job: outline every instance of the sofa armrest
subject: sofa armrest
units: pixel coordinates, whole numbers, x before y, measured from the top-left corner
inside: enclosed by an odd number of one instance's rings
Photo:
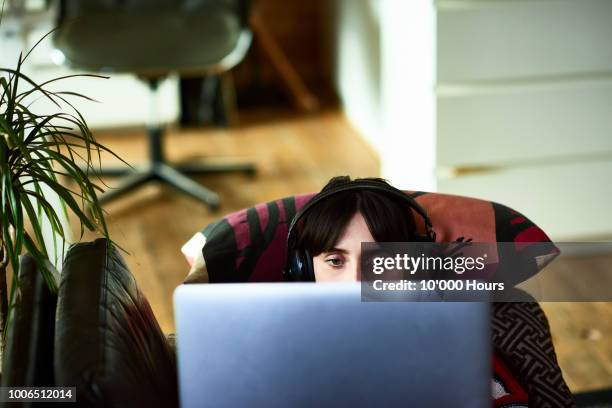
[[[140,290],[119,253],[102,238],[92,243],[79,244],[71,248],[66,256],[58,297],[57,321],[55,335],[55,378],[58,386],[76,386],[79,400],[87,406],[156,406],[173,407],[178,406],[178,389],[175,357],[155,318],[148,302]]]

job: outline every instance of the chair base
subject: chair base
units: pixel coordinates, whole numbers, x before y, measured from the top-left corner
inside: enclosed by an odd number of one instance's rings
[[[243,172],[251,175],[255,175],[256,170],[253,164],[224,164],[190,165],[179,167],[171,166],[165,157],[162,144],[163,129],[158,120],[158,114],[153,108],[150,123],[147,131],[149,150],[149,167],[145,170],[133,170],[126,168],[103,168],[95,170],[96,176],[121,176],[128,175],[122,183],[116,188],[103,194],[99,198],[99,203],[102,205],[137,188],[150,181],[159,181],[169,185],[182,192],[206,204],[213,210],[219,209],[219,198],[217,194],[192,180],[185,174],[196,175],[210,174],[212,173]],[[157,90],[159,83],[159,78],[148,78],[148,82],[152,100],[155,100]]]
[[[99,197],[99,203],[102,205],[130,192],[151,181],[160,181],[206,204],[212,210],[217,210],[219,206],[219,198],[217,194],[189,178],[185,174],[195,175],[214,174],[230,172],[242,172],[252,176],[256,174],[255,166],[249,163],[239,164],[221,164],[217,165],[209,164],[184,166],[175,168],[163,162],[153,163],[147,170],[132,170],[124,168],[103,168],[96,171],[97,176],[123,176],[127,174],[124,180],[118,187],[106,192]]]

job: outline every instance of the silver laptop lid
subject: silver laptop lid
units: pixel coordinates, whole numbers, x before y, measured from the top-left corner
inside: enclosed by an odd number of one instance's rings
[[[370,303],[361,301],[359,284],[282,283],[260,284],[235,284],[182,285],[174,294],[177,339],[181,407],[368,407],[372,406],[457,407],[491,407],[491,360],[488,305],[484,303],[398,302]]]

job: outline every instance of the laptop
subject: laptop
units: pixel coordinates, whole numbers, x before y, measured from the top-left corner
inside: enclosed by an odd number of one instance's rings
[[[174,298],[177,337],[180,401],[182,408],[201,407],[472,407],[491,407],[491,359],[488,304],[483,302],[361,302],[361,284],[285,283],[250,283],[246,284],[224,284],[182,285],[175,291]]]

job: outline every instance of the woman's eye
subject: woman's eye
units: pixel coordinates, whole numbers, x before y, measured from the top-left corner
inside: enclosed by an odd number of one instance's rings
[[[324,261],[333,267],[339,267],[343,266],[344,262],[342,259],[338,258],[329,258]]]

